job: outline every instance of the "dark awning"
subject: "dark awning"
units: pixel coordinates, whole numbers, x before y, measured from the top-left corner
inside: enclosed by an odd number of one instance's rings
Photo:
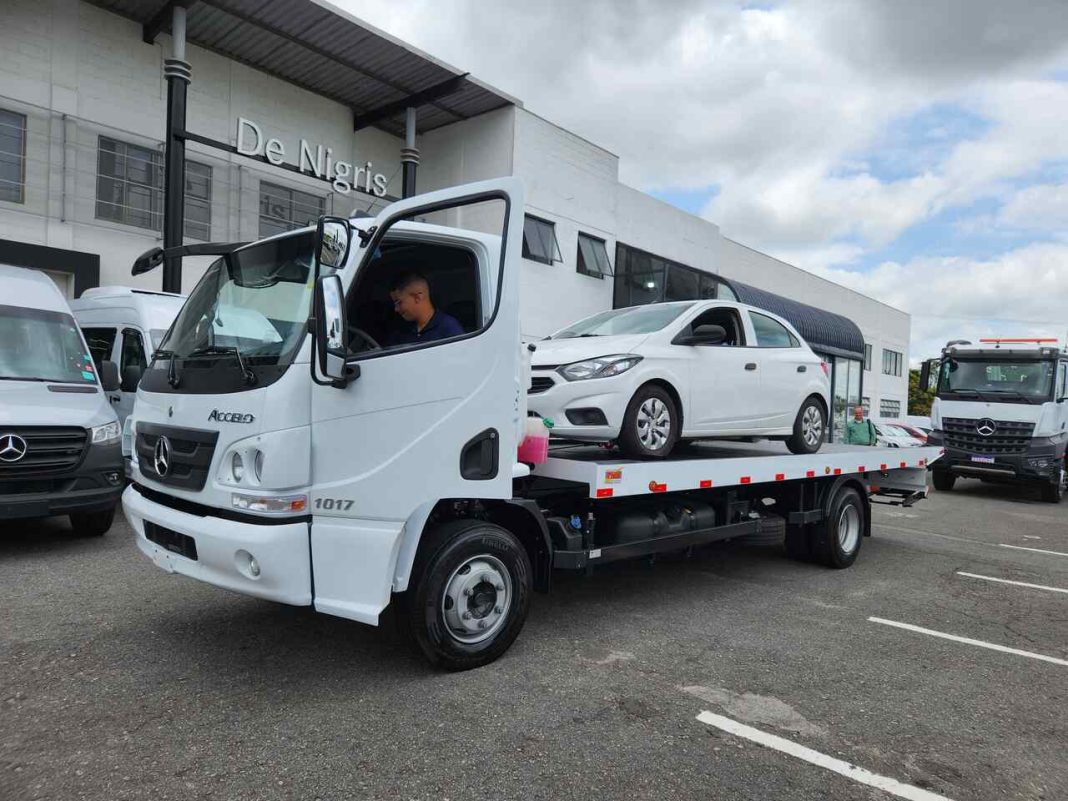
[[[789,321],[815,351],[826,354],[864,360],[864,339],[859,327],[849,318],[732,280],[727,280],[741,302],[765,309]]]
[[[176,3],[187,7],[187,41],[348,106],[353,111],[355,128],[372,125],[400,137],[405,133],[405,108],[412,105],[418,109],[417,131],[422,133],[508,105],[521,105],[517,100],[349,15],[324,0],[88,0],[95,5],[144,25],[144,39],[152,42],[158,33],[170,31],[171,7]],[[198,65],[193,64],[194,82]]]

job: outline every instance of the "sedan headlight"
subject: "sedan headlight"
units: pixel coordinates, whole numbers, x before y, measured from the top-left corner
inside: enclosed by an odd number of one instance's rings
[[[121,430],[118,422],[114,421],[101,426],[91,428],[91,444],[101,444],[111,442],[117,440],[121,437]]]
[[[575,363],[559,368],[559,373],[569,381],[574,381],[615,376],[624,373],[639,363],[643,357],[631,354],[600,357]]]

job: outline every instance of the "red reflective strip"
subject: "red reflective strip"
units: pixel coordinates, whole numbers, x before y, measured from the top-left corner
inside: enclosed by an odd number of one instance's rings
[[[700,483],[700,488],[704,489],[707,488],[711,488],[713,483],[711,480],[701,480]]]
[[[749,476],[742,476],[740,479],[740,483],[743,484],[747,484],[751,483],[751,477]]]
[[[905,468],[907,465],[908,464],[904,461],[900,462],[900,468]]]
[[[785,479],[785,474],[781,473],[777,473],[775,476],[775,480],[778,481],[784,481]]]
[[[649,488],[651,492],[658,493],[667,491],[667,484],[659,484],[655,482],[650,482]]]
[[[884,471],[887,469],[887,465],[885,463],[880,465],[880,470]]]
[[[918,466],[922,467],[925,466],[926,461],[925,459],[921,459],[918,463]]]
[[[840,475],[843,471],[839,468],[835,468],[833,471],[834,475]]]
[[[814,478],[815,476],[815,471],[813,470],[808,470],[806,473],[806,477],[810,478]]]
[[[613,496],[613,488],[600,488],[602,489],[597,489],[596,494],[596,498],[607,498]]]
[[[860,473],[866,472],[866,466],[860,465],[862,466],[858,466],[858,472],[862,472]]]

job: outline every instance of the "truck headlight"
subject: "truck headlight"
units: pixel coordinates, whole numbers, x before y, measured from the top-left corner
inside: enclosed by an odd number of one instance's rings
[[[91,428],[91,444],[102,444],[118,440],[121,436],[121,430],[118,422],[114,421],[103,425]]]
[[[232,508],[240,510],[264,514],[283,515],[300,513],[307,510],[307,496],[303,494],[291,495],[267,496],[252,495],[243,493],[231,493]]]
[[[616,376],[628,371],[641,361],[641,356],[630,354],[622,354],[600,357],[575,363],[559,368],[558,372],[569,381],[573,381]]]

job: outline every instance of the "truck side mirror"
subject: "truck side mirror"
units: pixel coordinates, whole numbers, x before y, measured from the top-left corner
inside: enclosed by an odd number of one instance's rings
[[[346,365],[347,352],[345,343],[346,323],[343,288],[340,277],[335,274],[322,276],[316,281],[314,302],[315,316],[315,329],[314,333],[319,370],[325,376],[333,381],[336,386],[345,386],[350,378]]]
[[[99,369],[101,385],[104,391],[109,392],[115,391],[120,389],[119,373],[117,364],[111,360],[102,361]]]
[[[698,325],[691,333],[678,336],[674,340],[672,344],[692,346],[698,346],[721,345],[726,339],[726,331],[723,326],[712,324]]]
[[[316,277],[322,274],[322,267],[332,271],[339,269],[344,265],[350,249],[352,237],[352,227],[347,219],[336,217],[323,216],[318,220],[314,245],[314,251],[316,262]]]
[[[129,365],[123,370],[120,388],[122,392],[136,392],[138,386],[143,372],[140,366],[136,365]]]
[[[928,390],[930,386],[931,364],[930,360],[924,360],[921,365],[921,368],[919,380],[919,390],[922,392]]]

